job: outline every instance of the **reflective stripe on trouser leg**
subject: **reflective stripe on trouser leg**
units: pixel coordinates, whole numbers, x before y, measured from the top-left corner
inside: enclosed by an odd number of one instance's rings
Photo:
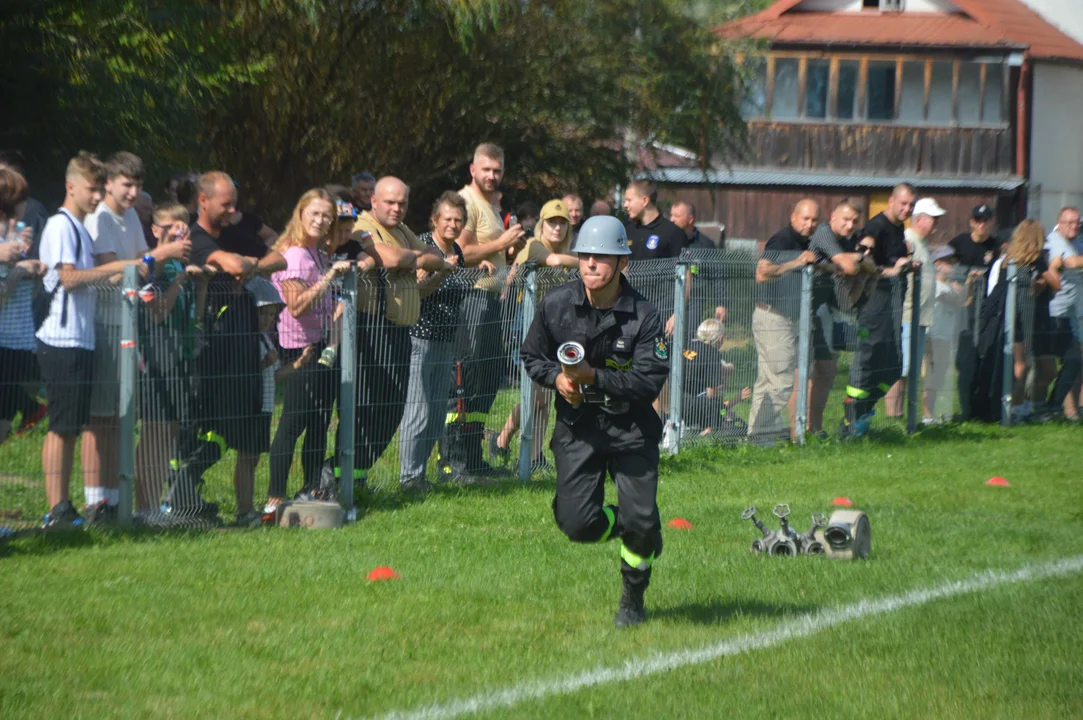
[[[645,557],[639,555],[628,548],[622,540],[621,544],[620,553],[622,560],[631,567],[637,570],[644,571],[650,569],[654,558],[654,552]]]
[[[892,386],[886,383],[879,383],[878,386],[879,390],[885,394],[886,394],[890,391]]]
[[[363,480],[367,478],[367,470],[365,469],[355,468],[353,472],[353,480]],[[334,477],[337,479],[341,479],[341,468],[338,466],[334,466]]]
[[[848,385],[846,389],[847,396],[858,400],[862,400],[868,398],[870,394],[869,392],[853,386]]]

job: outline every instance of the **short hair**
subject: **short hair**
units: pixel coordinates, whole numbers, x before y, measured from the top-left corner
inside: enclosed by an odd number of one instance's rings
[[[466,220],[466,203],[462,196],[456,191],[448,190],[440,195],[433,204],[431,215],[431,219],[435,220],[439,216],[441,208],[446,205],[460,210],[463,214],[463,219]]]
[[[188,212],[184,205],[178,202],[169,202],[167,201],[155,206],[153,212],[153,218],[156,223],[166,219],[188,223],[191,220]]]
[[[566,202],[571,199],[578,200],[582,204],[583,202],[582,197],[575,193],[570,192],[562,195],[562,200]]]
[[[629,183],[628,188],[633,190],[642,197],[648,197],[651,205],[655,205],[657,201],[657,186],[653,181],[644,179],[642,180],[636,180]]]
[[[344,185],[330,184],[324,187],[327,193],[337,200],[341,200],[352,203],[353,201],[352,189]]]
[[[10,218],[14,216],[17,205],[25,201],[29,195],[29,187],[23,175],[8,165],[0,169],[0,215]]]
[[[679,200],[674,202],[672,207],[675,208],[678,206],[685,206],[688,210],[688,214],[695,218],[696,216],[696,209],[693,203],[683,200]]]
[[[227,174],[220,171],[209,171],[202,174],[197,181],[197,186],[199,194],[205,196],[210,196],[214,194],[218,183],[223,182],[235,188],[234,180]]]
[[[74,176],[80,176],[98,185],[103,185],[106,178],[106,168],[97,155],[86,151],[81,151],[70,160],[66,169],[66,178],[70,179]]]
[[[177,201],[186,206],[197,200],[197,188],[196,183],[191,177],[185,177],[178,182],[174,193]]]
[[[1078,207],[1072,206],[1064,206],[1058,211],[1057,218],[1058,222],[1060,222],[1060,218],[1067,212],[1073,212],[1079,215],[1080,211]]]
[[[917,192],[915,186],[908,182],[902,182],[895,186],[892,191],[892,196],[896,195],[901,191],[905,191],[910,193],[916,196]]]
[[[366,181],[364,182],[375,184],[376,180],[375,176],[371,172],[365,171],[361,171],[351,175],[351,185],[354,185],[360,181]]]
[[[474,157],[483,156],[495,160],[504,161],[504,152],[501,147],[493,143],[484,142],[480,144],[475,148]]]
[[[517,208],[516,213],[517,216],[520,221],[526,218],[540,218],[541,209],[539,205],[532,201],[529,200],[524,202]]]
[[[856,205],[858,199],[849,197],[840,201],[836,206],[833,212],[837,212],[844,209],[847,209],[856,213],[860,216],[862,212],[862,208]]]
[[[124,176],[141,183],[144,177],[144,166],[142,160],[137,156],[132,153],[124,151],[119,151],[110,156],[106,162],[107,176],[110,180],[119,176]]]
[[[710,318],[701,322],[696,332],[696,338],[703,343],[712,345],[718,342],[724,336],[724,326],[722,322],[714,318]]]

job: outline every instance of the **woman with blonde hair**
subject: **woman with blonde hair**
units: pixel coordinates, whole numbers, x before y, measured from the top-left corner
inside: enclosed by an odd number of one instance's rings
[[[1022,289],[1029,287],[1029,293],[1018,296],[1014,335],[1013,358],[1014,380],[1012,390],[1012,415],[1014,419],[1024,419],[1030,416],[1032,403],[1025,402],[1026,380],[1029,370],[1029,357],[1046,357],[1052,334],[1052,323],[1049,311],[1050,300],[1060,287],[1060,259],[1056,258],[1052,267],[1044,251],[1045,234],[1040,223],[1028,218],[1015,229],[1001,257],[995,262],[990,271],[991,281],[987,292],[991,293],[998,284],[1007,282],[1008,263],[1014,262],[1019,277],[1029,277],[1029,282],[1021,284]],[[1052,378],[1045,375],[1039,363],[1034,391],[1042,395]],[[1028,343],[1028,326],[1031,330]]]
[[[562,200],[554,199],[543,205],[533,236],[515,259],[515,266],[534,262],[538,267],[561,268],[565,271],[578,268],[578,257],[570,253],[572,235],[569,211]],[[534,471],[549,470],[553,469],[544,458],[543,450],[550,407],[552,403],[551,391],[535,384],[534,434],[532,443],[531,466]],[[508,458],[510,439],[518,432],[520,425],[521,406],[517,404],[510,414],[501,432],[490,437],[489,444],[490,456],[494,458]],[[539,278],[538,291],[538,302],[547,290],[566,281],[560,274],[547,273]]]
[[[331,290],[335,280],[350,269],[350,262],[329,262],[321,248],[337,217],[336,205],[332,197],[321,187],[308,191],[300,198],[274,248],[285,258],[288,267],[272,275],[272,282],[281,295],[286,307],[279,317],[277,325],[283,365],[295,362],[303,355],[319,356],[325,347],[332,324],[334,304]],[[270,483],[265,517],[273,513],[286,494],[288,478],[296,444],[301,435],[305,435],[301,457],[306,489],[317,489],[327,444],[327,435],[335,394],[333,368],[317,363],[308,363],[287,378],[282,415],[270,451]]]

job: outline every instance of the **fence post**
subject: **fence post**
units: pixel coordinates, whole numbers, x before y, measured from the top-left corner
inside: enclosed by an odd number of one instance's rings
[[[534,422],[535,387],[526,371],[525,366],[520,364],[520,438],[518,472],[520,481],[526,482],[530,480],[532,457],[532,446],[535,429]],[[522,267],[524,274],[522,308],[521,306],[522,334],[520,342],[525,338],[533,322],[536,310],[537,286],[537,270],[531,263]],[[537,431],[544,432],[546,428],[542,428]]]
[[[800,445],[804,445],[808,418],[810,355],[812,324],[812,299],[814,268],[810,264],[802,270],[798,341],[797,388],[795,427],[796,442]]]
[[[910,359],[909,375],[907,379],[907,434],[912,435],[917,431],[919,406],[918,397],[918,382],[921,378],[921,357],[923,350],[920,334],[922,278],[923,268],[919,268],[916,272],[911,273],[912,293],[912,309],[910,321],[911,332],[909,353]]]
[[[1012,390],[1014,378],[1014,365],[1015,321],[1017,309],[1016,302],[1018,287],[1018,269],[1013,261],[1009,261],[1007,271],[1007,289],[1005,303],[1004,321],[1003,370],[1002,374],[1001,421],[1002,425],[1007,426],[1011,425]],[[975,327],[975,337],[979,333]]]
[[[119,489],[118,522],[123,526],[131,526],[132,520],[135,461],[135,441],[136,419],[134,403],[138,368],[138,327],[137,318],[139,298],[138,294],[138,269],[134,264],[124,268],[122,284],[122,309],[119,360],[119,454],[118,461]]]
[[[340,389],[338,401],[339,424],[336,439],[336,451],[340,471],[339,490],[340,503],[348,510],[354,506],[355,426],[355,416],[357,401],[357,390],[356,386],[358,363],[357,332],[357,297],[358,275],[356,263],[351,263],[351,268],[343,277],[341,300],[343,305],[341,346],[339,355],[340,369]]]
[[[675,264],[674,275],[674,323],[669,355],[669,413],[664,440],[665,449],[671,456],[679,453],[683,425],[682,418],[683,383],[683,360],[685,329],[687,309],[686,294],[689,263],[683,257]]]

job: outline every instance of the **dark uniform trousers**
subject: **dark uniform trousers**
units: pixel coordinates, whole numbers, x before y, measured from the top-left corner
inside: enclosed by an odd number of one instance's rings
[[[555,394],[556,424],[550,445],[556,463],[557,487],[552,507],[557,526],[574,542],[601,542],[619,538],[621,542],[621,568],[625,584],[643,589],[649,584],[652,563],[662,550],[661,524],[656,503],[658,465],[662,423],[651,405],[668,376],[668,352],[658,311],[621,276],[622,292],[611,310],[598,310],[589,304],[581,281],[571,282],[547,293],[523,342],[521,354],[527,374],[539,385],[552,389],[562,368],[556,358],[558,346],[570,340],[584,345],[586,360],[596,371],[596,383],[587,389],[581,404],[573,408],[559,393]],[[608,473],[616,483],[619,505],[604,505],[604,485]]]
[[[482,468],[482,452],[485,423],[506,375],[502,341],[503,331],[500,300],[495,293],[473,288],[466,298],[460,311],[460,325],[454,342],[451,395],[449,399],[447,437],[441,448],[441,460],[471,472]]]
[[[626,549],[643,558],[654,558],[661,550],[661,527],[659,511],[656,503],[661,422],[656,413],[650,411],[658,430],[647,438],[628,419],[599,413],[593,418],[581,418],[573,427],[557,420],[550,446],[555,458],[558,480],[552,507],[557,525],[568,538],[576,542],[590,543],[619,538]],[[651,568],[633,567],[622,552],[621,569],[627,583],[644,587],[649,583]],[[604,489],[607,473],[613,477],[617,490],[618,506],[604,506]]]
[[[180,427],[168,473],[169,492],[165,502],[176,505],[188,505],[199,501],[198,486],[204,473],[218,462],[229,448],[255,453],[264,451],[261,441],[270,442],[260,436],[257,420],[261,414],[262,388],[258,314],[253,296],[247,291],[235,292],[231,282],[214,280],[209,291],[218,302],[209,303],[205,346],[194,364],[196,377],[191,380],[189,420]]]
[[[387,321],[382,308],[375,314],[359,313],[358,334],[359,363],[357,379],[357,396],[355,414],[355,462],[354,479],[362,479],[388,447],[396,432],[404,414],[408,388],[411,343],[408,326],[400,326]],[[336,459],[335,474],[338,478],[340,464]],[[342,444],[336,440],[336,448]]]
[[[885,395],[902,375],[902,358],[900,345],[902,302],[906,286],[902,279],[881,279],[869,301],[860,312],[858,320],[858,342],[852,362],[849,384],[847,388],[847,419],[851,422],[865,415],[873,409],[877,401]]]

